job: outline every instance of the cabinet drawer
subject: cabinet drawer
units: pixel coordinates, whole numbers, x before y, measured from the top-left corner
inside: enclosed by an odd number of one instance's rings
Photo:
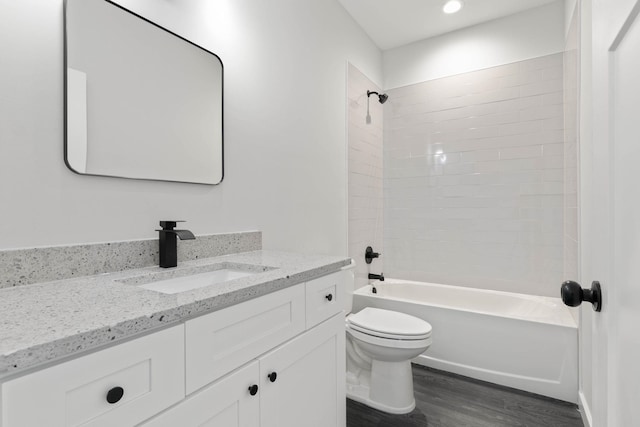
[[[189,394],[303,331],[305,326],[305,287],[301,284],[208,314],[186,322],[186,390]]]
[[[345,272],[338,272],[316,279],[312,280],[306,283],[306,328],[309,329],[339,312],[343,309],[345,288],[343,276]]]
[[[181,325],[63,363],[7,382],[2,385],[2,427],[24,427],[45,426],[49,427],[90,426],[123,426],[136,424],[184,398],[184,327]]]

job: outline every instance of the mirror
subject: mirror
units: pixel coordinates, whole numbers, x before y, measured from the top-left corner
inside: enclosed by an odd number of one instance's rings
[[[223,143],[222,102],[223,66],[218,56],[122,7],[107,0],[65,0],[65,162],[70,169],[80,174],[207,184],[219,184],[223,177]]]

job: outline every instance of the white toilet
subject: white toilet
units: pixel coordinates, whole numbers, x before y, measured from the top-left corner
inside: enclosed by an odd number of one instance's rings
[[[411,412],[415,407],[411,364],[411,360],[425,351],[431,344],[431,325],[423,320],[403,313],[369,307],[365,308],[357,313],[351,313],[353,298],[354,277],[353,266],[345,267],[346,296],[345,301],[346,325],[347,378],[346,397],[387,413],[400,414]]]

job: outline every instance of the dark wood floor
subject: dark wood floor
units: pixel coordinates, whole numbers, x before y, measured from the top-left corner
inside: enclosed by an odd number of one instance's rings
[[[347,427],[509,427],[515,426],[538,427],[584,427],[576,405],[505,387],[416,365],[413,368],[416,408],[412,413],[404,415],[393,415],[384,413],[350,400],[347,401]]]

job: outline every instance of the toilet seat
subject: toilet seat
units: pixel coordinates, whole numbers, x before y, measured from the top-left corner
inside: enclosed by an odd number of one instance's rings
[[[366,307],[358,313],[347,316],[347,327],[353,332],[357,332],[382,339],[407,341],[428,339],[431,335],[432,328],[429,323],[421,319],[402,313],[370,307]]]
[[[385,338],[365,333],[352,328],[350,325],[347,325],[346,330],[347,333],[357,340],[362,342],[388,348],[403,349],[413,349],[426,348],[431,345],[432,341],[431,337],[419,339],[393,339]]]

